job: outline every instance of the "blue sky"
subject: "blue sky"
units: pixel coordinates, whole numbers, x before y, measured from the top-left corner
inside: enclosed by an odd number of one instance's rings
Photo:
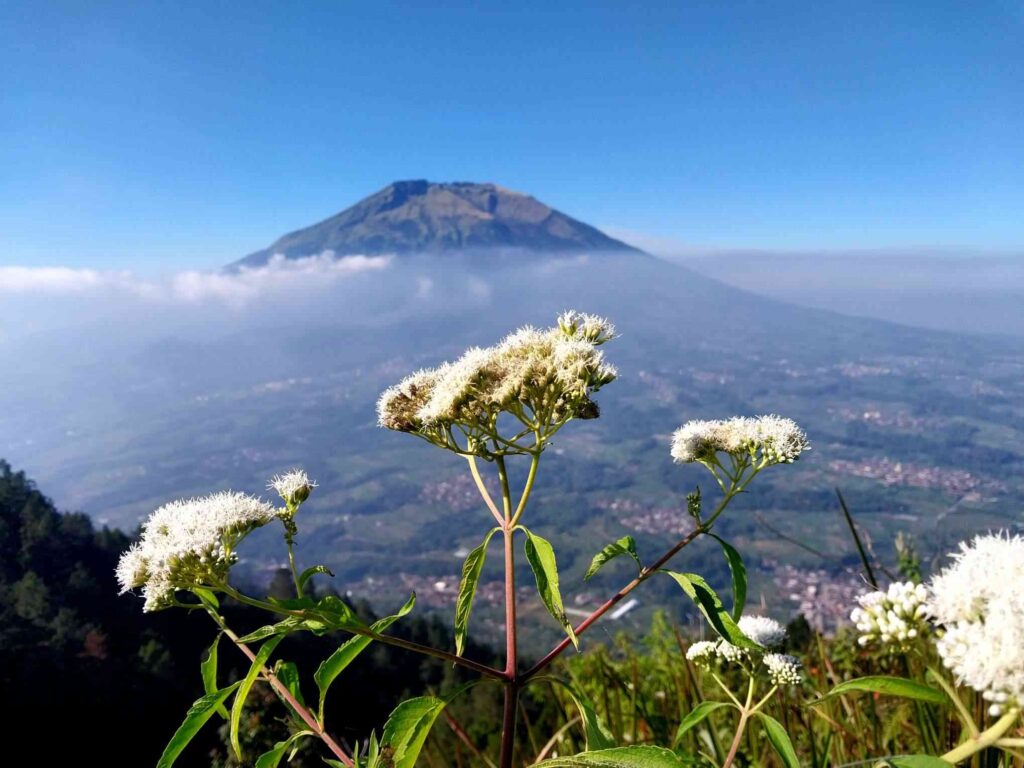
[[[5,2],[0,11],[0,264],[146,269],[218,266],[265,245],[282,233],[326,217],[395,179],[490,180],[529,193],[588,222],[706,248],[831,249],[934,246],[1014,250],[1024,246],[1024,3],[1016,2],[677,2],[657,3],[376,3],[336,2],[154,3]]]

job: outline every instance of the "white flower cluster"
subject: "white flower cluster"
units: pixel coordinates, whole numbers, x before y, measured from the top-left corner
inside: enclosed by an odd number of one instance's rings
[[[786,630],[780,623],[768,617],[751,615],[740,617],[738,625],[743,634],[759,645],[769,648],[779,646],[785,638]]]
[[[799,684],[803,678],[800,672],[801,664],[794,656],[778,653],[770,653],[765,655],[763,660],[770,680],[773,685],[788,685]]]
[[[697,665],[708,669],[717,658],[726,663],[741,663],[760,660],[772,683],[778,685],[799,683],[801,679],[799,672],[800,664],[795,657],[773,652],[758,652],[739,647],[725,640],[695,642],[687,649],[686,658]],[[743,634],[766,649],[781,645],[785,637],[785,628],[778,622],[766,616],[742,616],[738,625]]]
[[[724,420],[695,420],[687,422],[672,435],[671,455],[677,463],[707,462],[713,461],[716,453],[721,452],[737,455],[747,455],[756,463],[760,453],[760,461],[767,465],[797,461],[803,451],[811,449],[807,436],[793,420],[774,415],[766,415],[757,417],[736,417]]]
[[[933,619],[945,629],[937,641],[938,654],[960,683],[980,692],[991,705],[991,713],[998,716],[1005,708],[1024,706],[1024,538],[1002,534],[977,536],[971,543],[961,543],[959,552],[953,554],[955,562],[931,580],[928,610]]]
[[[270,504],[249,495],[228,491],[194,499],[174,501],[157,509],[143,525],[141,540],[122,555],[116,570],[122,593],[142,586],[145,599],[144,611],[158,610],[171,604],[175,590],[207,585],[214,581],[225,579],[229,568],[236,561],[235,547],[246,534],[274,519],[276,512]]]
[[[616,369],[604,361],[603,354],[597,347],[614,337],[614,329],[608,322],[595,316],[568,311],[559,318],[557,326],[543,331],[528,327],[518,330],[493,347],[468,349],[457,361],[417,372],[382,393],[378,403],[379,426],[395,430],[415,433],[445,448],[474,453],[483,451],[482,441],[494,434],[499,413],[510,412],[535,423],[541,431],[572,418],[596,418],[599,412],[590,395],[617,377]],[[456,445],[451,434],[452,426],[461,426],[469,438],[482,442],[463,449]]]
[[[317,483],[309,478],[306,472],[300,469],[293,469],[283,474],[274,476],[267,486],[268,490],[274,490],[289,507],[293,508],[304,502],[309,496],[312,490],[317,487]]]
[[[850,619],[861,633],[858,641],[861,646],[880,642],[893,650],[905,651],[916,638],[928,632],[927,612],[928,590],[925,586],[909,582],[893,582],[886,591],[875,591],[862,595],[857,599],[859,606],[851,612]]]
[[[697,665],[706,667],[710,665],[717,653],[718,642],[714,641],[699,641],[694,643],[687,649],[686,658]]]

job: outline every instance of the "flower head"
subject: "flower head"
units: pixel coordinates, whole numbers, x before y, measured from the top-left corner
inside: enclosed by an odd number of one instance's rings
[[[558,327],[567,337],[575,338],[595,344],[602,344],[613,339],[617,336],[615,328],[607,319],[595,315],[578,312],[574,310],[569,310],[562,313],[557,320]]]
[[[861,646],[879,642],[892,651],[905,651],[914,640],[928,631],[926,600],[929,592],[925,586],[911,582],[894,582],[884,591],[876,591],[864,594],[858,598],[858,607],[853,610],[850,617],[861,634],[858,641]]]
[[[607,320],[570,311],[560,316],[558,326],[544,330],[523,327],[492,347],[470,349],[453,362],[415,373],[384,392],[378,402],[378,421],[382,427],[416,434],[439,446],[462,453],[486,455],[488,441],[502,438],[497,432],[498,415],[509,412],[530,425],[526,433],[539,432],[543,437],[571,418],[594,418],[599,414],[591,395],[618,376],[615,368],[606,362],[598,346],[613,338],[614,330]],[[514,439],[503,444],[505,452],[521,450]],[[466,444],[456,443],[456,433],[465,436]]]
[[[796,461],[804,450],[809,450],[810,445],[806,435],[793,420],[774,415],[755,417],[736,417],[724,420],[693,420],[686,423],[673,434],[671,449],[671,454],[677,463],[712,462],[716,453],[723,452],[739,456],[744,455],[765,466]]]
[[[293,509],[304,502],[309,496],[311,492],[317,485],[316,481],[311,481],[306,472],[300,469],[293,469],[281,475],[275,475],[268,484],[267,488],[276,491],[289,508]]]
[[[999,714],[1005,707],[1024,705],[1024,538],[1002,534],[977,536],[973,541],[961,543],[959,552],[953,554],[954,563],[931,580],[927,608],[931,616],[944,630],[937,640],[937,650],[945,666],[951,670],[960,682],[978,691],[990,702],[992,714]]]
[[[802,679],[800,672],[801,664],[794,656],[777,653],[769,653],[764,656],[763,661],[772,685],[780,685],[799,684]]]
[[[773,619],[762,616],[747,615],[741,617],[738,622],[738,626],[745,636],[762,646],[768,648],[780,645],[785,638],[786,630],[781,624]]]
[[[116,570],[122,593],[142,586],[145,597],[144,611],[152,611],[167,607],[173,599],[175,590],[201,586],[210,586],[225,579],[229,569],[237,559],[235,547],[248,533],[274,519],[276,512],[270,504],[249,495],[227,491],[199,498],[171,502],[154,511],[144,524],[140,541],[123,553]]]
[[[686,650],[686,659],[701,667],[708,667],[717,654],[717,647],[718,643],[715,641],[699,641],[694,643]]]

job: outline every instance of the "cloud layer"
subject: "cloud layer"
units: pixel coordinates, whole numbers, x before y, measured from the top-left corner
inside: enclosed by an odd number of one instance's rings
[[[103,271],[85,268],[0,266],[0,295],[95,298],[105,298],[113,295],[132,297],[146,301],[175,303],[222,302],[232,305],[245,304],[271,295],[300,290],[318,290],[358,273],[387,269],[391,261],[389,256],[356,256],[335,257],[331,251],[307,258],[290,260],[276,254],[264,267],[245,267],[233,272],[182,271],[160,278],[145,278],[126,271]]]

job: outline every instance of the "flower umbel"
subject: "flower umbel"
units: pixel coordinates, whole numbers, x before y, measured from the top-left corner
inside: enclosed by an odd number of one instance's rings
[[[468,349],[458,360],[412,374],[382,394],[378,403],[379,426],[417,435],[441,447],[466,455],[490,456],[495,453],[526,453],[536,447],[520,442],[528,438],[541,443],[568,421],[575,418],[595,418],[599,411],[590,396],[616,378],[617,372],[596,348],[614,337],[614,328],[606,321],[597,317],[568,311],[560,317],[558,326],[543,330],[526,327],[514,332],[494,347]],[[501,414],[510,414],[522,430],[516,435],[500,435],[497,421]]]
[[[858,641],[861,646],[880,642],[890,651],[905,651],[913,644],[914,640],[928,632],[927,609],[928,590],[924,585],[907,582],[894,582],[884,591],[876,591],[861,595],[858,599],[859,606],[852,611],[850,617],[861,634]]]
[[[952,555],[955,563],[931,579],[927,609],[932,618],[945,629],[937,641],[937,650],[945,666],[951,670],[959,681],[980,692],[991,705],[991,714],[998,714],[1008,707],[1020,707],[1024,702],[1024,538],[1002,534],[977,536],[971,543],[961,543],[959,552]]]
[[[777,653],[770,653],[765,655],[763,660],[769,679],[773,685],[787,685],[798,684],[803,680],[800,672],[801,664],[794,656]]]
[[[735,456],[748,457],[753,464],[765,466],[796,461],[804,451],[811,448],[805,432],[792,420],[775,415],[765,415],[756,417],[736,417],[724,420],[693,420],[686,423],[673,434],[671,454],[677,463],[716,463],[716,453],[722,452]]]
[[[786,629],[777,621],[768,617],[751,615],[747,615],[740,618],[738,625],[744,635],[763,647],[769,648],[781,645],[785,637]]]
[[[717,647],[718,643],[715,641],[699,641],[694,643],[687,649],[686,658],[695,664],[702,667],[708,667],[717,654]]]
[[[143,525],[141,540],[122,555],[116,573],[123,592],[142,586],[145,599],[144,611],[152,611],[167,607],[171,604],[176,590],[202,586],[212,586],[226,579],[228,571],[237,559],[235,548],[248,533],[274,519],[276,512],[270,504],[246,494],[227,491],[192,499],[175,501],[158,508]]]

